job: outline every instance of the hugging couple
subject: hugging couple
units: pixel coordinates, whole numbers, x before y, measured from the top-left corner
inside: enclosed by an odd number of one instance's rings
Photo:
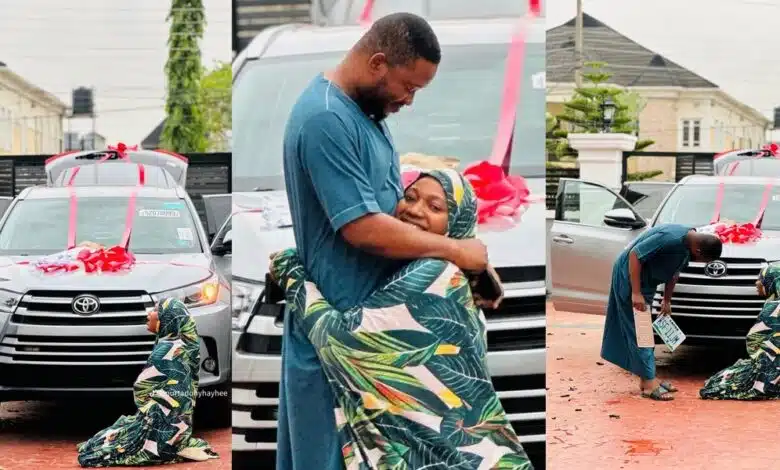
[[[533,469],[497,397],[487,368],[486,322],[479,306],[496,307],[501,297],[498,277],[488,264],[486,247],[476,238],[477,202],[471,185],[455,169],[427,171],[404,189],[401,184],[400,165],[385,118],[412,103],[416,93],[433,80],[442,55],[437,38],[426,20],[401,12],[378,19],[335,69],[315,77],[291,110],[284,139],[284,168],[297,248],[272,254],[270,274],[286,292],[278,435],[277,466],[278,470],[395,469]]]

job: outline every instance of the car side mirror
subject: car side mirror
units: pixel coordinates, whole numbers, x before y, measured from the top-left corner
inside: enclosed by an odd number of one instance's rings
[[[219,256],[224,256],[232,253],[232,230],[228,230],[225,234],[220,244],[219,244],[212,249],[212,254]]]
[[[618,208],[608,211],[604,216],[604,222],[607,226],[619,228],[626,228],[634,230],[645,227],[646,224],[644,220],[637,218],[633,211],[625,208]]]

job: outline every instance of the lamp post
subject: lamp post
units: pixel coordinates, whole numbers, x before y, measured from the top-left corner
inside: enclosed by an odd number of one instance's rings
[[[616,109],[616,104],[610,96],[607,96],[601,104],[602,122],[602,130],[606,133],[611,131],[611,126],[614,120]]]

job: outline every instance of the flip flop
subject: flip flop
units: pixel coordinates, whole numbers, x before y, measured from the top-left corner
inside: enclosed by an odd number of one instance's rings
[[[644,398],[648,398],[657,401],[671,401],[675,398],[668,393],[663,387],[659,386],[649,393],[643,391],[641,395]]]
[[[678,389],[674,387],[671,383],[672,382],[661,382],[660,385],[662,387],[669,392],[671,392],[673,393],[678,391]]]

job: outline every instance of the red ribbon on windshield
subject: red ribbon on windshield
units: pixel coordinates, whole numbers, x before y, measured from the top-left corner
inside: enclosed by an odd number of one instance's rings
[[[725,191],[725,181],[721,178],[716,196],[715,209],[715,213],[709,225],[714,225],[714,233],[721,239],[722,243],[741,244],[751,243],[757,241],[763,237],[763,234],[759,227],[765,214],[774,184],[774,180],[770,180],[766,185],[762,195],[762,199],[757,216],[752,222],[742,224],[732,223],[734,224],[721,223],[720,218]]]
[[[372,11],[374,4],[374,0],[366,0],[358,20],[360,23],[365,25],[371,22]]]
[[[130,196],[126,215],[125,228],[119,245],[109,248],[102,248],[84,247],[73,257],[55,257],[49,262],[36,263],[35,267],[45,273],[63,272],[71,272],[83,268],[86,273],[103,272],[116,272],[129,269],[135,262],[135,258],[129,251],[129,244],[136,208],[137,191],[145,185],[145,168],[143,164],[137,164],[138,170],[138,182]],[[76,249],[78,203],[74,187],[74,182],[81,166],[73,168],[67,184],[69,195],[69,209],[67,251]],[[125,151],[137,149],[137,147],[128,148],[125,144],[120,143],[115,147],[109,146],[109,149],[117,152],[121,159],[129,159]],[[98,160],[97,165],[106,161],[111,157],[110,153]]]
[[[529,199],[530,193],[524,177],[507,175],[508,162],[517,116],[517,108],[520,102],[520,92],[523,77],[527,30],[532,21],[538,17],[541,7],[540,0],[529,0],[528,12],[521,22],[517,31],[513,36],[507,58],[499,121],[492,151],[488,161],[481,161],[467,167],[464,171],[464,175],[471,183],[476,193],[478,205],[477,213],[479,222],[485,222],[493,216],[513,216],[523,207],[534,201]]]

